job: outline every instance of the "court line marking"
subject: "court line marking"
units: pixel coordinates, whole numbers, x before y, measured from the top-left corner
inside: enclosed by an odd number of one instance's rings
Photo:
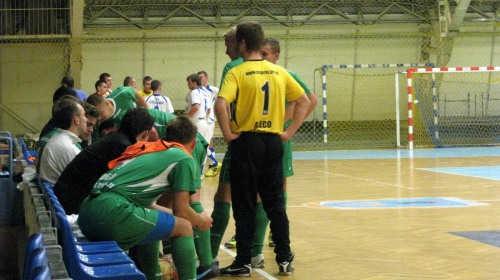
[[[354,176],[342,174],[335,173],[331,172],[323,171],[318,171],[316,172],[323,173],[338,176],[342,177],[349,178],[366,181],[379,184],[396,187],[399,188],[412,188],[407,186],[402,185],[398,185],[380,181],[370,179]]]
[[[269,274],[263,270],[258,268],[252,268],[252,271],[255,271],[260,274],[267,279],[272,280],[278,280],[278,279]],[[221,245],[220,244],[220,249],[233,257],[236,257],[236,253],[235,253],[231,250],[226,248],[225,246]]]

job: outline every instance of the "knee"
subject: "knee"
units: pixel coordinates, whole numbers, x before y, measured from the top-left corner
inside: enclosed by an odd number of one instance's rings
[[[179,237],[189,236],[193,236],[193,231],[191,223],[187,220],[183,218],[177,217],[175,217],[175,224],[174,229],[170,237],[176,238]]]

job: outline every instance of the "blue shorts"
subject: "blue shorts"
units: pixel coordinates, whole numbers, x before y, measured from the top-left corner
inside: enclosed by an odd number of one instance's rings
[[[175,225],[175,220],[174,215],[163,212],[158,212],[158,219],[156,225],[150,233],[140,244],[146,244],[161,240],[167,239],[171,234]]]

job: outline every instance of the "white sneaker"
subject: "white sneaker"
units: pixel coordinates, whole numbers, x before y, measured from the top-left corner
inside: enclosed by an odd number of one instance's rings
[[[265,267],[264,256],[263,254],[259,254],[256,256],[251,258],[251,264],[252,268],[263,268]]]

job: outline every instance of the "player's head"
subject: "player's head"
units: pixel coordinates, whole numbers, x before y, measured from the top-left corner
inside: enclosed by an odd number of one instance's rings
[[[96,107],[87,102],[83,102],[83,106],[87,120],[86,125],[86,133],[80,135],[81,140],[85,140],[89,139],[93,131],[95,125],[97,121],[100,117],[100,113]]]
[[[153,90],[153,92],[156,92],[160,90],[162,85],[160,81],[156,80],[153,80],[151,83],[151,90]]]
[[[260,52],[265,38],[263,29],[261,25],[257,22],[253,21],[248,21],[250,22],[245,22],[238,24],[236,32],[236,38],[240,52]]]
[[[155,119],[148,111],[146,108],[140,107],[128,109],[120,123],[120,127],[119,131],[125,134],[133,143],[137,142],[137,139],[143,139],[147,140],[149,134],[153,127]]]
[[[196,74],[200,77],[201,81],[201,83],[205,88],[208,84],[208,75],[206,71],[200,71]]]
[[[100,120],[102,120],[107,119],[110,115],[111,114],[110,110],[108,110],[106,103],[106,99],[103,95],[97,94],[92,94],[87,98],[86,102],[87,102],[96,107],[100,113]]]
[[[189,89],[192,90],[200,86],[201,86],[201,79],[198,75],[194,74],[192,74],[187,77],[187,84]]]
[[[143,91],[147,93],[151,91],[151,83],[153,79],[149,76],[145,76],[143,79]]]
[[[73,88],[74,86],[74,81],[72,77],[66,76],[61,80],[61,85],[65,87],[68,87]]]
[[[101,138],[113,131],[116,131],[117,129],[114,118],[108,118],[100,123],[98,130],[99,135]]]
[[[138,87],[137,86],[136,79],[130,76],[128,76],[124,79],[123,86],[133,87],[134,89]]]
[[[96,80],[95,86],[96,92],[102,95],[105,95],[107,91],[108,87],[108,85],[105,81],[99,80],[97,82]]]
[[[163,139],[169,142],[176,142],[181,144],[192,150],[196,143],[197,127],[188,117],[183,115],[170,120],[167,125],[167,131],[166,135]]]
[[[55,103],[52,114],[52,118],[56,126],[57,127],[66,130],[70,130],[79,136],[85,133],[87,127],[86,125],[87,119],[85,116],[85,112],[81,102],[76,97],[70,96],[64,96]]]
[[[280,54],[280,46],[279,41],[274,38],[266,38],[264,41],[262,48],[260,53],[262,58],[274,64],[276,64]]]
[[[72,96],[76,98],[76,93],[71,87],[67,87],[63,86],[61,87],[60,87],[55,91],[54,96],[57,99],[53,99],[53,103],[55,104],[59,99],[65,96]]]
[[[225,41],[226,50],[226,54],[230,57],[231,60],[234,60],[240,57],[238,46],[236,39],[236,26],[234,26],[224,35]]]
[[[108,73],[103,73],[99,76],[99,80],[105,82],[107,84],[107,88],[111,88],[112,86],[112,78],[110,74]]]

